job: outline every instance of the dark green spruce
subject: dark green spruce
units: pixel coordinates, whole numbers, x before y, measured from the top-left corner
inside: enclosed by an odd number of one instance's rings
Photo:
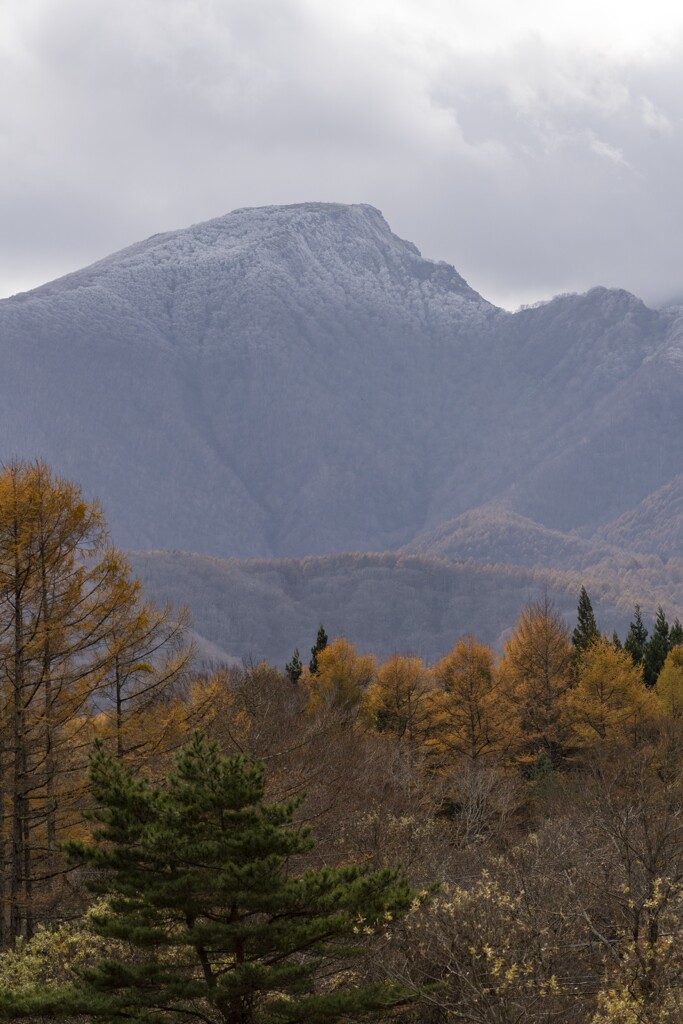
[[[670,650],[677,646],[683,645],[683,626],[677,617],[676,617],[670,629],[669,636],[669,648]]]
[[[630,655],[635,665],[642,665],[648,636],[648,632],[642,621],[640,605],[636,603],[634,611],[634,620],[630,623],[629,630],[624,644],[624,648]]]
[[[654,687],[665,661],[670,648],[669,633],[669,628],[663,608],[659,606],[651,637],[645,648],[643,660],[643,673],[645,684],[649,687]]]
[[[315,644],[311,649],[311,658],[309,664],[309,670],[312,675],[318,674],[318,654],[328,646],[328,637],[322,623],[318,630]]]
[[[185,1024],[193,1020],[210,1024],[323,1024],[388,1009],[411,998],[411,993],[394,985],[356,981],[350,968],[375,933],[406,913],[416,895],[398,872],[390,870],[371,872],[358,865],[296,872],[293,865],[314,845],[308,833],[292,824],[296,803],[273,805],[264,803],[264,768],[241,756],[225,758],[198,733],[178,755],[176,767],[162,786],[155,786],[98,749],[92,760],[91,778],[97,809],[92,816],[98,824],[93,843],[68,843],[68,852],[96,877],[90,888],[107,898],[109,909],[94,918],[94,930],[101,936],[124,943],[131,955],[102,961],[80,972],[72,985],[18,998],[0,990],[0,1018],[83,1015],[112,1023]]]
[[[295,685],[298,683],[303,671],[303,666],[300,658],[299,649],[295,647],[291,661],[285,665],[285,674],[291,683]]]
[[[579,598],[577,612],[577,624],[572,635],[572,643],[578,655],[583,653],[594,643],[601,638],[589,596],[584,586],[582,585]]]

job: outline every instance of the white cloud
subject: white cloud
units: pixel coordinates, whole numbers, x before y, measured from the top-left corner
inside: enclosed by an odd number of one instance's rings
[[[674,127],[670,119],[662,113],[648,97],[642,96],[639,103],[641,116],[643,124],[649,129],[658,134],[666,136],[671,136],[674,132]]]
[[[307,200],[368,201],[382,208],[395,230],[418,243],[426,255],[450,260],[488,297],[512,304],[598,283],[622,285],[654,299],[683,289],[676,248],[683,221],[678,195],[683,146],[683,17],[656,0],[635,12],[610,3],[456,0],[349,0],[336,6],[320,0],[124,0],[115,5],[83,0],[5,0],[0,15],[0,152],[4,178],[0,201],[0,294],[37,283],[152,233],[217,215],[235,207]]]
[[[619,148],[592,136],[590,138],[590,149],[599,156],[609,160],[616,164],[624,166],[628,166],[623,153]]]

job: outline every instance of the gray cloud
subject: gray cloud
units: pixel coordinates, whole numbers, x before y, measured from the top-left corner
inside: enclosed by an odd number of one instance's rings
[[[452,36],[413,41],[394,26],[368,31],[307,0],[122,0],[114,6],[88,0],[36,0],[30,5],[8,4],[0,49],[0,224],[0,294],[41,282],[154,232],[215,216],[235,207],[311,200],[366,201],[381,207],[395,231],[416,242],[427,256],[448,259],[488,298],[511,305],[597,284],[624,286],[654,302],[683,292],[683,271],[677,251],[683,212],[678,196],[683,148],[683,41],[675,38],[654,56],[608,57],[594,49],[553,45],[532,34],[496,50],[463,49]]]

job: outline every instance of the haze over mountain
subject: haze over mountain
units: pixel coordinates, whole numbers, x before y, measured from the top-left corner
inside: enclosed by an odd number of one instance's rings
[[[373,207],[313,203],[242,210],[190,228],[153,237],[64,278],[0,303],[0,424],[3,459],[41,457],[103,501],[116,543],[131,549],[181,549],[228,557],[287,557],[400,548],[423,555],[547,567],[586,568],[624,548],[668,556],[683,554],[683,429],[683,315],[680,309],[652,310],[628,292],[600,288],[508,314],[474,292],[452,266],[423,259],[415,246],[396,237]]]

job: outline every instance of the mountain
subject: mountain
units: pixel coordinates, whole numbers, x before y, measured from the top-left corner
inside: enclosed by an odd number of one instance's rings
[[[581,531],[570,543],[575,545],[637,506],[683,471],[681,310],[652,311],[627,292],[599,288],[510,314],[487,303],[449,266],[422,258],[415,246],[394,236],[379,212],[368,205],[303,204],[241,211],[184,230],[158,235],[39,289],[0,302],[0,432],[3,458],[41,456],[104,503],[116,542],[125,547],[197,550],[221,556],[274,557],[397,548],[472,510],[494,504],[555,533]]]
[[[2,457],[41,455],[103,499],[118,542],[124,546],[182,548],[243,555],[263,555],[380,546],[407,539],[413,523],[422,519],[436,469],[423,457],[433,430],[428,401],[436,373],[447,363],[454,370],[453,330],[463,339],[497,313],[448,266],[423,260],[413,245],[395,238],[376,209],[313,204],[288,208],[241,211],[187,230],[154,237],[57,282],[0,303]]]
[[[133,550],[197,551],[204,555],[136,555],[153,595],[191,603],[200,644],[207,656],[267,653],[282,661],[320,622],[375,650],[410,649],[431,657],[471,628],[494,643],[512,626],[521,605],[545,587],[571,617],[580,584],[591,585],[607,628],[625,628],[634,602],[680,615],[683,544],[683,309],[652,310],[628,292],[600,287],[509,314],[486,301],[451,266],[423,258],[413,244],[394,235],[378,210],[368,206],[317,203],[236,211],[203,224],[153,237],[60,280],[0,302],[0,458],[42,458],[103,502],[116,544]]]

